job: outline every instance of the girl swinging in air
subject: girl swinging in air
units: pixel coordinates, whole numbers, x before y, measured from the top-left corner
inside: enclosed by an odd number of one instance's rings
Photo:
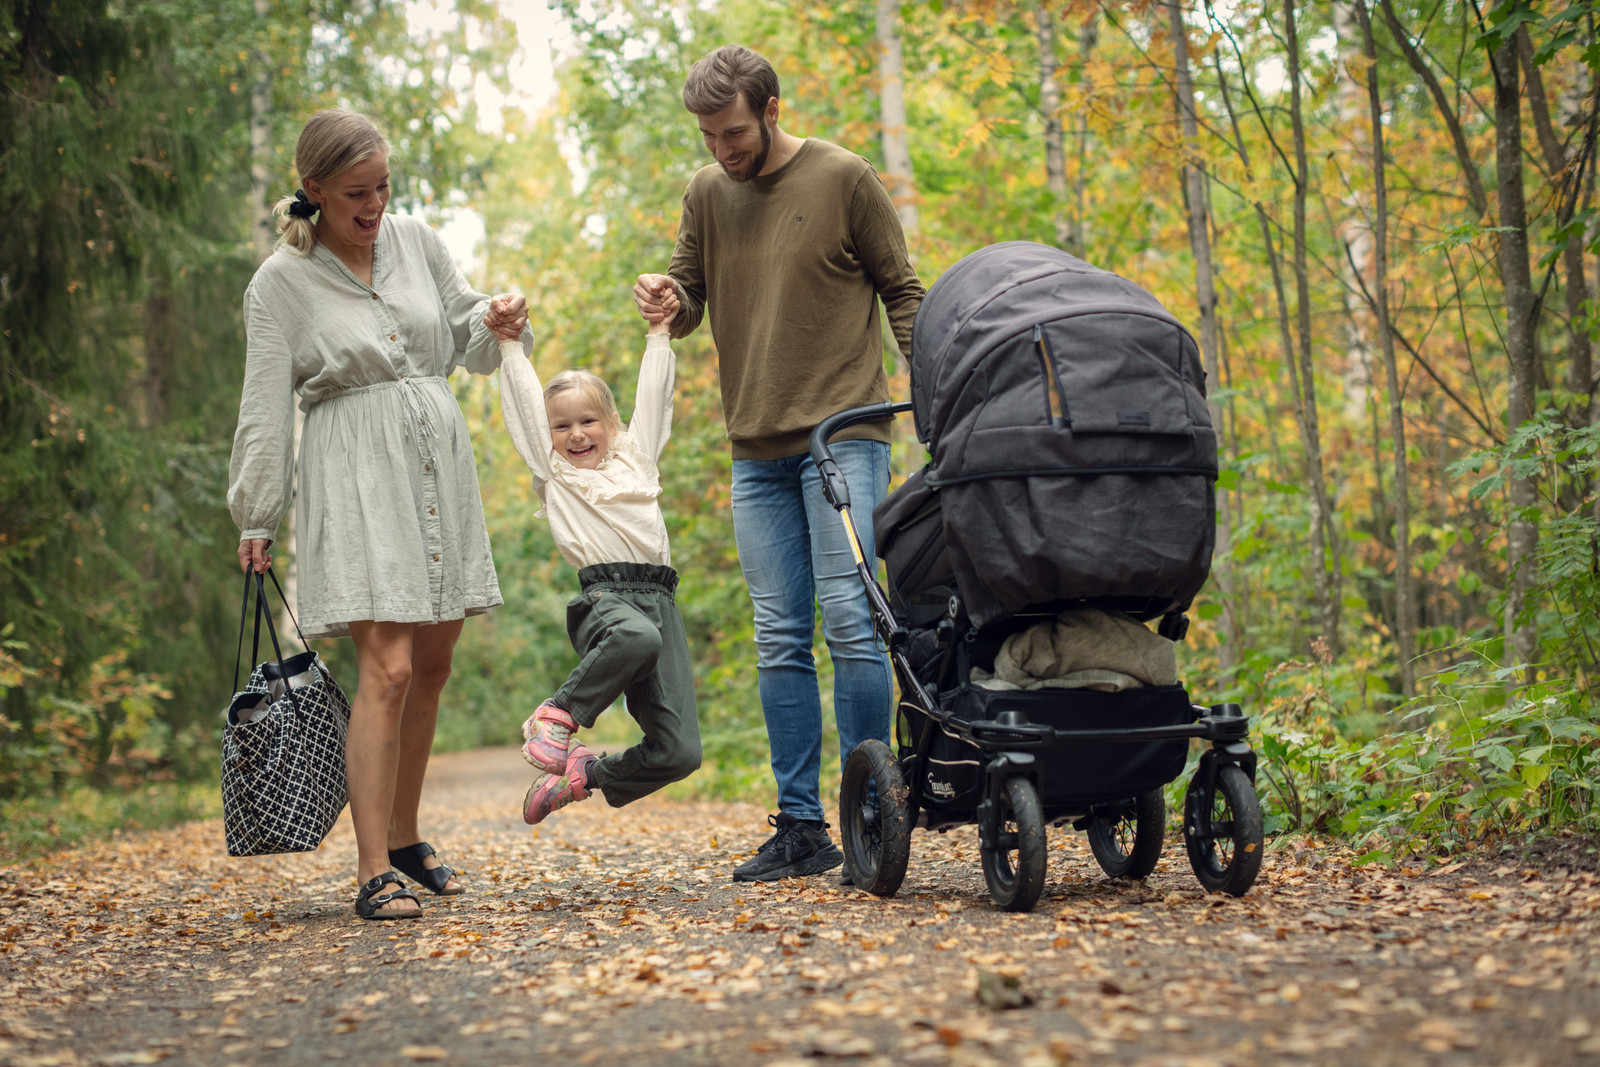
[[[569,369],[542,387],[517,335],[501,332],[503,418],[516,448],[529,467],[558,549],[578,571],[580,592],[567,606],[568,636],[581,659],[565,681],[523,724],[523,758],[539,772],[524,797],[523,820],[535,825],[556,810],[602,790],[608,803],[617,808],[688,776],[701,764],[701,747],[687,638],[674,598],[679,575],[671,568],[668,538],[659,504],[660,482],[657,461],[670,435],[675,361],[664,324],[648,329],[632,420],[624,429],[611,390],[594,374]],[[576,738],[577,729],[590,728],[619,695],[643,732],[641,740],[621,753],[597,755]]]

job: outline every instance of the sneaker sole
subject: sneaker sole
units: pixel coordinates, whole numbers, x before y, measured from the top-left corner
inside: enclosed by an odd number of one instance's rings
[[[524,762],[540,771],[559,775],[564,772],[570,750],[548,747],[539,752],[533,751],[533,744],[530,740],[521,747],[521,754]]]
[[[843,854],[835,845],[826,850],[789,866],[760,874],[751,875],[734,872],[733,881],[773,881],[791,877],[802,877],[823,873],[842,865],[844,860]]]

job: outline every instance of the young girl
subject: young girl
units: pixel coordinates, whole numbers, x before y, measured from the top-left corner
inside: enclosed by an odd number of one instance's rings
[[[543,388],[519,341],[502,339],[502,406],[506,427],[529,469],[559,550],[579,572],[580,593],[567,607],[568,635],[581,660],[564,683],[523,725],[523,758],[540,772],[525,795],[522,817],[531,825],[599,788],[612,806],[622,806],[692,773],[700,765],[701,751],[690,659],[683,622],[673,600],[678,576],[671,567],[667,534],[658,502],[660,488],[657,462],[670,433],[675,363],[664,324],[650,326],[641,365],[633,419],[625,430],[610,389],[598,377],[583,371],[564,371]],[[597,756],[573,736],[578,727],[589,728],[620,694],[644,733],[640,741],[620,754]]]

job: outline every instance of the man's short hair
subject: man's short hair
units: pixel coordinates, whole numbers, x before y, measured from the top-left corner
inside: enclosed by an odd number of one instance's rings
[[[758,117],[762,113],[769,99],[780,97],[778,78],[770,63],[761,55],[742,45],[725,45],[704,56],[693,65],[685,81],[682,96],[685,109],[698,116],[712,115],[733,105],[741,94]]]

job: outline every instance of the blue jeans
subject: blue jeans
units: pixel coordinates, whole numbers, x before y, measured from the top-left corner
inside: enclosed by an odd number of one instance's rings
[[[733,460],[732,505],[739,559],[753,604],[759,685],[780,811],[800,819],[823,819],[820,786],[822,719],[816,666],[812,651],[818,603],[834,672],[834,710],[843,761],[859,742],[869,739],[888,741],[892,696],[891,668],[876,640],[867,601],[839,515],[826,501],[818,470],[808,453],[776,460]],[[831,450],[850,488],[852,515],[865,557],[876,572],[871,510],[888,492],[889,447],[880,441],[848,440],[832,444]]]

